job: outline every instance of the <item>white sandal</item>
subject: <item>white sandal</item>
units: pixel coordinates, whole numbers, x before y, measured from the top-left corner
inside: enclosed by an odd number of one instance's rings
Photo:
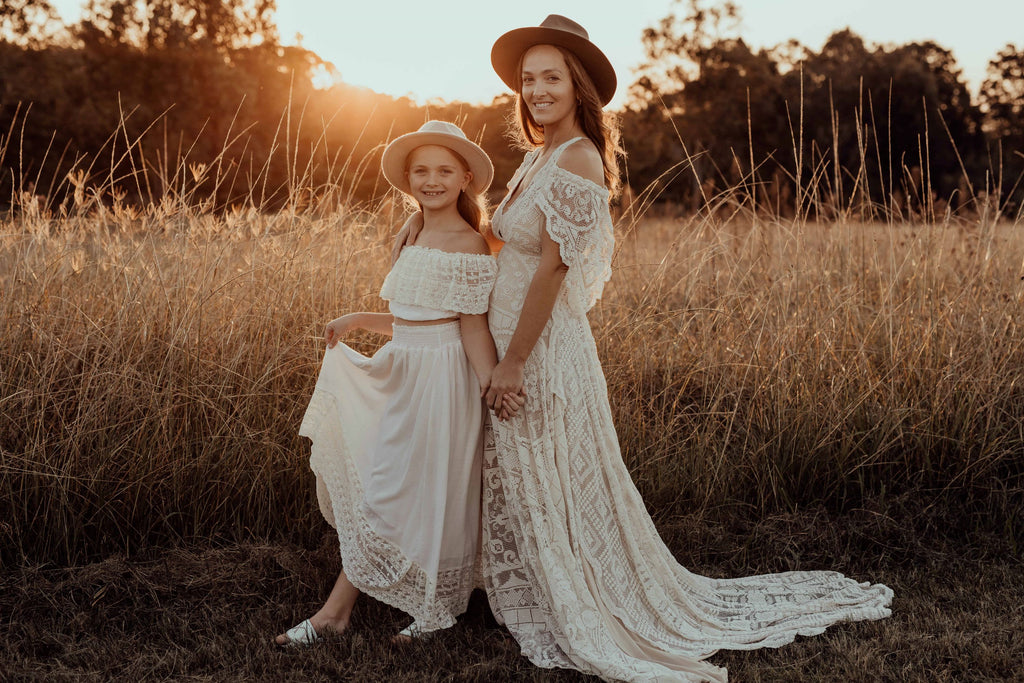
[[[280,644],[284,647],[308,647],[322,640],[322,637],[316,632],[309,619],[307,619],[286,631],[285,634],[289,639],[286,643]]]

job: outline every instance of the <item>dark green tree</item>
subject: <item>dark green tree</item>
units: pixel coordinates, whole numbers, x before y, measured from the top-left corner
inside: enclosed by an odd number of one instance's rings
[[[776,133],[770,129],[779,111],[778,70],[765,51],[754,53],[736,33],[740,18],[737,6],[730,2],[710,6],[699,0],[675,1],[674,6],[680,8],[643,32],[646,60],[629,92],[629,103],[624,118],[624,140],[629,157],[627,167],[629,182],[636,192],[645,188],[661,197],[688,202],[692,207],[706,198],[710,187],[735,182],[749,173],[749,140],[754,137],[760,146],[771,145]]]
[[[1012,208],[1024,205],[1024,55],[1014,44],[1007,44],[988,64],[985,79],[981,87],[979,99],[984,118],[984,126],[991,141],[990,159],[995,183]]]
[[[985,79],[980,90],[980,105],[985,117],[986,130],[997,138],[1003,139],[1024,137],[1024,53],[1014,45],[1008,43],[988,64]]]
[[[738,7],[731,1],[710,5],[702,0],[673,0],[673,10],[655,25],[644,30],[642,37],[646,58],[639,71],[640,82],[631,88],[632,99],[646,101],[651,93],[673,93],[681,91],[687,83],[699,77],[702,68],[719,42],[729,38],[738,38],[740,15]]]
[[[819,53],[809,53],[800,68],[786,73],[784,91],[791,110],[802,104],[804,138],[807,148],[804,173],[813,168],[829,168],[822,177],[831,196],[848,201],[855,190],[861,198],[888,209],[908,207],[918,210],[937,199],[961,204],[969,199],[963,189],[964,171],[976,171],[980,145],[978,113],[951,52],[932,42],[912,43],[892,48],[866,46],[861,37],[846,28],[831,35]]]
[[[932,42],[913,43],[892,48],[868,45],[849,28],[835,32],[817,53],[794,42],[754,52],[735,32],[740,20],[738,10],[731,2],[709,7],[698,0],[676,3],[682,13],[671,14],[643,34],[648,58],[632,88],[625,119],[630,181],[641,187],[688,154],[694,169],[664,190],[667,196],[694,204],[694,193],[700,191],[700,202],[717,186],[742,187],[741,193],[758,201],[759,192],[771,195],[777,208],[784,201],[799,201],[802,208],[836,210],[856,204],[863,209],[933,211],[938,199],[962,204],[970,199],[970,180],[982,176],[980,116],[950,51]],[[800,191],[811,187],[813,196]]]

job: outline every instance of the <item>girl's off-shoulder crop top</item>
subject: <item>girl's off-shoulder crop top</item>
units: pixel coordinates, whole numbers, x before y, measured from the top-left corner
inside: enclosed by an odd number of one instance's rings
[[[444,251],[432,248],[412,245],[403,248],[399,257],[385,279],[380,292],[381,298],[388,301],[391,313],[398,318],[414,321],[422,321],[456,317],[460,314],[486,314],[490,293],[497,275],[497,265],[494,256]]]

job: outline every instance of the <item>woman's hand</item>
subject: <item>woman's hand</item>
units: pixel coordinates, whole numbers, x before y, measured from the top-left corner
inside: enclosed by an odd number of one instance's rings
[[[494,413],[497,418],[503,422],[507,420],[511,420],[515,416],[526,401],[526,394],[521,391],[518,393],[506,393],[502,394],[502,406],[500,410]],[[490,387],[490,378],[487,378],[487,382],[480,388],[480,398],[485,398]],[[489,411],[489,404],[487,408]]]
[[[485,402],[488,408],[498,414],[503,408],[503,402],[506,394],[515,401],[515,397],[524,396],[523,385],[523,364],[506,357],[495,366],[490,378],[490,382],[485,395]]]
[[[358,314],[352,313],[341,316],[325,325],[324,336],[328,348],[333,348],[341,338],[353,330],[359,328],[358,319]]]
[[[423,227],[423,215],[421,211],[416,211],[408,217],[397,235],[396,235],[391,254],[391,261],[392,265],[396,262],[403,247],[414,243]]]
[[[525,402],[526,398],[525,393],[516,394],[502,394],[502,407],[496,414],[499,420],[505,421],[514,417]]]
[[[514,417],[525,403],[526,395],[522,391],[517,394],[508,393],[501,396],[501,408],[497,411],[493,411],[498,420],[505,421]],[[480,394],[482,399],[486,397],[490,384],[490,377],[488,377],[486,382],[482,385]]]

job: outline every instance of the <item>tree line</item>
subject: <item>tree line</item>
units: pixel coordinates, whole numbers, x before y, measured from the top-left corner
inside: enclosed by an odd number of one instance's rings
[[[499,182],[508,179],[521,157],[506,138],[510,98],[505,95],[484,106],[456,102],[425,105],[344,84],[332,65],[302,47],[282,45],[274,22],[274,0],[90,0],[75,25],[62,25],[48,0],[9,0],[0,7],[0,205],[15,208],[28,197],[43,197],[54,213],[79,201],[152,203],[169,196],[221,210],[246,201],[268,209],[326,201],[355,205],[376,200],[388,190],[376,171],[384,141],[415,128],[427,117],[457,121],[493,156]],[[628,201],[660,201],[695,212],[725,201],[785,214],[853,210],[873,216],[892,213],[932,217],[946,211],[1020,210],[1024,196],[1024,56],[1009,44],[992,58],[978,96],[973,98],[950,51],[933,42],[874,47],[848,29],[835,31],[818,52],[794,42],[753,50],[738,33],[739,12],[735,4],[677,0],[668,15],[641,35],[648,59],[629,88],[628,104],[622,114]]]

